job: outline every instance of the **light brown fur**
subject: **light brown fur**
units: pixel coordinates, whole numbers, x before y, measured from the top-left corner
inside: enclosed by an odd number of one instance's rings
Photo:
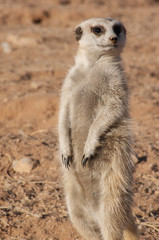
[[[75,28],[76,38],[80,42],[79,50],[76,57],[75,64],[66,77],[62,90],[59,121],[59,133],[60,151],[64,165],[63,172],[67,206],[72,223],[83,237],[87,240],[137,240],[137,233],[131,209],[132,203],[132,190],[133,172],[134,166],[132,158],[132,137],[130,127],[130,120],[128,110],[128,90],[124,72],[122,68],[120,54],[125,44],[126,31],[121,23],[113,19],[97,18],[85,21]],[[120,33],[113,29],[114,24],[120,25]],[[102,26],[102,32],[94,27]],[[115,44],[116,40],[111,39],[118,35],[116,46]]]

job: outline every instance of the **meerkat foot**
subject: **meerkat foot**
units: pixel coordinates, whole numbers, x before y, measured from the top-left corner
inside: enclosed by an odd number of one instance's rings
[[[66,156],[62,155],[62,161],[65,166],[65,168],[69,169],[71,165],[72,161],[72,156]]]
[[[83,155],[83,157],[81,163],[83,167],[85,167],[87,162],[92,160],[93,159],[93,155],[91,153],[91,155],[87,157],[88,156]]]

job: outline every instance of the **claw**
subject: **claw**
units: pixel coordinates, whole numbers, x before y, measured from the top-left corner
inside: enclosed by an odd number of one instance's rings
[[[87,157],[88,158],[84,158],[82,162],[83,169],[85,167],[87,162],[89,158]]]
[[[62,162],[65,166],[65,168],[69,169],[70,167],[70,163],[72,163],[72,156],[70,156],[64,157],[62,154]]]
[[[83,155],[82,162],[83,169],[85,166],[86,168],[86,164],[90,159],[91,161],[93,157],[92,153],[89,157],[85,157],[85,155]]]
[[[69,170],[70,164],[70,159],[69,155],[66,159],[66,163],[65,168],[66,166]]]

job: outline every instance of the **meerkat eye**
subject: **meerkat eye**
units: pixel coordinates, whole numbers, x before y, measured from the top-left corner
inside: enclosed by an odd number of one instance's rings
[[[94,27],[96,28],[93,28],[93,32],[97,34],[101,33],[102,31],[102,29],[98,27]]]
[[[102,27],[97,27],[99,26],[95,27],[94,27],[91,29],[94,34],[97,35],[101,35],[104,31]]]
[[[119,36],[120,32],[121,34],[122,28],[119,24],[117,24],[113,26],[113,30],[116,35]]]

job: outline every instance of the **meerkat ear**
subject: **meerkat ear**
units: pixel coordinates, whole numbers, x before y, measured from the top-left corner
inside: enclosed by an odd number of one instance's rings
[[[77,26],[75,29],[75,36],[77,41],[79,41],[81,39],[83,31],[81,27],[82,26]]]
[[[125,27],[124,26],[125,25],[122,25],[123,27],[123,30],[126,37],[127,32]]]

